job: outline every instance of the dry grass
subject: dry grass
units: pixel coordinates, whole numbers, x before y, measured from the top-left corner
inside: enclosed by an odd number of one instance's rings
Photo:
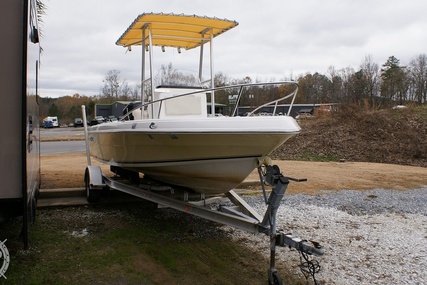
[[[357,109],[343,110],[325,115],[318,116],[309,120],[301,121],[302,132],[290,140],[272,154],[272,158],[281,159],[325,161],[344,159],[348,161],[386,163],[405,165],[411,165],[427,167],[427,106],[422,106],[398,110],[380,110],[376,111]]]
[[[342,190],[346,189],[359,190],[365,190],[379,188],[398,190],[404,190],[418,188],[427,185],[427,168],[419,167],[376,163],[354,162],[347,162],[343,163],[335,162],[316,162],[294,161],[274,161],[281,169],[283,174],[290,177],[299,178],[307,178],[309,181],[300,183],[291,182],[287,193],[314,193],[320,190]],[[252,173],[250,179],[257,179],[259,173]]]
[[[336,162],[324,162],[290,161],[277,160],[272,161],[279,166],[283,174],[290,177],[299,178],[307,178],[308,182],[298,183],[292,182],[288,189],[288,193],[313,193],[320,190],[334,190],[347,189],[362,190],[378,188],[401,190],[416,188],[427,185],[427,168],[421,167],[377,163],[351,162],[340,163]],[[47,189],[84,187],[83,181],[85,168],[87,164],[85,154],[65,154],[63,155],[42,155],[41,162],[42,188]],[[258,180],[258,174],[255,170],[248,178],[248,180]],[[102,167],[104,172],[108,173],[108,166],[104,165]],[[93,164],[102,165],[93,160],[91,160]]]

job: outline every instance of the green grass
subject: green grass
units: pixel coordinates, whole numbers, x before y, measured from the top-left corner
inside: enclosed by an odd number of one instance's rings
[[[297,160],[306,161],[323,162],[338,161],[339,159],[340,158],[336,155],[332,153],[324,154],[319,154],[309,151],[304,151],[300,156],[295,159]]]
[[[20,218],[11,220],[0,228],[0,240],[8,239],[6,243],[11,255],[10,265],[5,275],[8,279],[0,278],[0,284],[221,284],[245,284],[266,284],[266,274],[268,267],[268,261],[256,253],[250,251],[241,245],[234,243],[219,229],[217,224],[168,209],[156,210],[144,210],[144,204],[134,203],[112,206],[100,205],[88,207],[79,207],[56,209],[47,209],[39,211],[36,224],[31,226],[30,235],[30,249],[24,252],[18,238],[21,222]],[[299,273],[292,276],[286,268],[278,268],[289,284],[304,284]],[[86,228],[88,235],[78,236]]]

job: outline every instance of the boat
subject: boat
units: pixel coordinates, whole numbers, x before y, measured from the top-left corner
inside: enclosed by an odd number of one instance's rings
[[[297,83],[290,81],[259,83],[246,83],[222,86],[214,86],[213,55],[213,38],[237,26],[237,22],[224,19],[178,14],[159,14],[149,13],[139,15],[115,43],[130,50],[135,46],[141,46],[142,55],[141,88],[141,100],[126,105],[119,121],[99,123],[88,128],[84,106],[82,105],[88,166],[85,171],[85,185],[88,203],[99,202],[101,191],[116,190],[149,201],[163,207],[167,207],[213,221],[255,233],[262,233],[269,236],[270,261],[268,284],[283,284],[275,265],[276,246],[296,248],[301,254],[323,255],[320,244],[296,237],[277,229],[277,213],[290,181],[302,182],[307,180],[283,176],[278,165],[273,165],[268,155],[302,130],[290,113],[298,90]],[[159,47],[162,51],[168,48],[176,48],[179,54],[183,50],[200,49],[198,76],[193,77],[175,71],[154,79],[153,49]],[[267,207],[263,218],[233,190],[257,167],[264,200]],[[204,81],[203,72],[204,46],[209,43],[209,74]],[[91,157],[109,165],[115,175],[104,175],[100,165],[91,165]],[[284,100],[291,101],[286,112],[282,109]],[[267,198],[265,185],[271,186],[271,191]]]
[[[116,44],[130,50],[136,46],[141,46],[142,55],[141,86],[141,101],[126,109],[120,121],[103,123],[87,128],[90,156],[109,165],[115,170],[125,170],[175,187],[189,189],[205,195],[215,195],[229,192],[243,182],[251,172],[263,163],[273,151],[300,132],[300,127],[290,113],[298,88],[296,82],[288,81],[261,83],[247,83],[218,87],[214,87],[213,54],[213,40],[219,35],[237,26],[238,22],[212,17],[179,14],[145,13],[138,16],[118,39]],[[175,48],[180,54],[183,50],[200,49],[199,64],[199,72],[195,83],[163,81],[159,85],[155,84],[153,53],[154,48]],[[239,114],[239,102],[256,88],[267,88],[277,91],[292,90],[254,108],[245,115]],[[219,113],[215,95],[222,93],[233,94],[233,103],[228,114]],[[204,47],[208,44],[210,53],[207,80],[203,78]],[[279,115],[275,112],[277,105],[286,100],[290,101],[288,113]],[[273,112],[266,116],[260,115],[267,106],[273,106]]]

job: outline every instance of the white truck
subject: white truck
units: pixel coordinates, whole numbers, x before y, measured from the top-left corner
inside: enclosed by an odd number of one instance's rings
[[[46,128],[52,128],[59,127],[59,122],[57,117],[55,116],[47,116],[43,121],[43,127]]]

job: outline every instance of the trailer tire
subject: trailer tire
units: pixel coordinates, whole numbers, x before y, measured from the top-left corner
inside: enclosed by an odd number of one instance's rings
[[[271,278],[269,278],[269,284],[272,285],[283,285],[283,281],[277,271],[273,272],[272,271]]]
[[[90,179],[90,175],[88,170],[86,168],[85,177],[85,186],[87,201],[90,203],[95,203],[99,202],[101,194],[99,189],[93,189],[91,186]]]

